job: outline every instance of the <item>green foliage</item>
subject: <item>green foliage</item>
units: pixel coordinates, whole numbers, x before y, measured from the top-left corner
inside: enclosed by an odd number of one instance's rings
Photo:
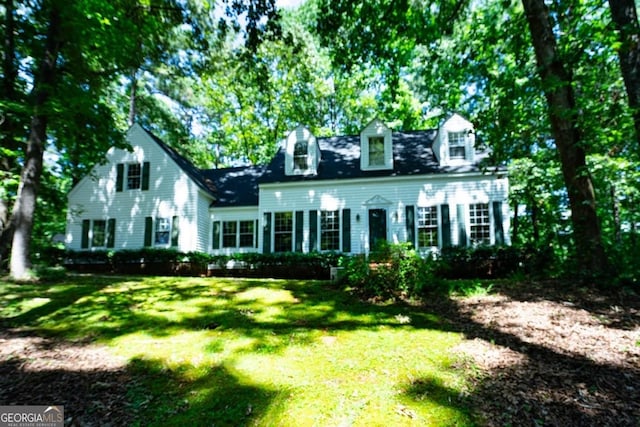
[[[550,274],[557,267],[554,263],[554,256],[550,246],[544,247],[501,247],[491,246],[469,247],[446,247],[438,255],[422,257],[406,244],[391,245],[386,243],[369,256],[359,255],[343,258],[340,265],[345,268],[343,279],[346,285],[368,297],[392,298],[398,296],[420,297],[430,292],[452,292],[467,295],[476,295],[490,292],[491,286],[485,285],[482,279],[498,279],[520,275],[538,277]]]
[[[389,298],[399,294],[411,296],[420,295],[428,289],[432,289],[439,285],[439,280],[435,277],[433,267],[433,260],[429,258],[423,258],[406,244],[384,244],[368,257],[364,255],[358,255],[343,259],[340,265],[345,268],[344,281],[346,285],[369,297],[376,297]]]

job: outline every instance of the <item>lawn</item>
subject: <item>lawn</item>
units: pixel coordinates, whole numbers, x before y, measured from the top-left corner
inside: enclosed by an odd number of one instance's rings
[[[473,425],[465,397],[470,391],[469,369],[461,369],[460,359],[453,350],[464,338],[443,319],[424,309],[404,304],[369,304],[323,282],[205,278],[73,276],[61,282],[45,285],[0,283],[0,325],[5,334],[37,335],[80,345],[105,346],[109,356],[125,362],[126,409],[133,425],[250,425],[279,426]],[[74,408],[67,405],[65,411],[73,414]]]

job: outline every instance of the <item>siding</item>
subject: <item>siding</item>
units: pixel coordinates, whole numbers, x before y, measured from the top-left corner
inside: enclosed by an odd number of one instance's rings
[[[180,232],[178,249],[182,251],[205,249],[207,237],[200,234],[198,224],[202,217],[206,223],[208,216],[208,205],[198,186],[167,156],[165,151],[138,126],[134,125],[129,131],[127,137],[133,148],[132,152],[113,148],[108,151],[106,164],[95,166],[90,175],[86,177],[70,192],[66,239],[67,248],[80,251],[83,219],[104,219],[111,218],[116,220],[115,249],[135,249],[143,247],[145,220],[146,216],[170,218],[176,216],[180,217]],[[116,193],[116,165],[120,163],[141,163],[145,161],[150,162],[150,187],[148,191],[136,190],[126,190]]]
[[[458,220],[455,206],[459,204],[467,205],[473,203],[489,203],[492,210],[492,201],[506,201],[508,193],[508,182],[506,178],[480,174],[473,176],[432,176],[372,179],[368,180],[337,181],[273,184],[262,185],[260,191],[259,218],[266,212],[351,209],[351,251],[355,253],[369,252],[368,225],[368,208],[387,208],[387,237],[390,242],[398,243],[407,241],[406,214],[406,206],[438,206],[444,204],[450,204],[450,223],[453,228]],[[503,203],[503,228],[507,242],[509,226],[506,203]],[[452,244],[458,244],[458,234],[452,229]],[[308,237],[303,244],[303,251],[310,251]],[[494,239],[492,226],[492,243]],[[442,235],[438,241],[442,242]]]

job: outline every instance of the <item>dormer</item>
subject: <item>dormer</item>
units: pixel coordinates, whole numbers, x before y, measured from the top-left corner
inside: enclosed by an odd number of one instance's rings
[[[440,164],[444,166],[453,166],[469,164],[474,162],[475,158],[475,133],[473,124],[468,121],[458,114],[454,114],[441,125],[438,131],[438,136],[433,145],[434,153]]]
[[[360,157],[361,169],[365,171],[378,170],[392,170],[393,168],[392,131],[386,125],[376,118],[361,131],[360,138],[361,155]]]
[[[318,146],[316,137],[304,126],[299,126],[289,134],[285,142],[285,174],[289,176],[298,175],[316,175],[318,166],[321,156],[320,150]]]

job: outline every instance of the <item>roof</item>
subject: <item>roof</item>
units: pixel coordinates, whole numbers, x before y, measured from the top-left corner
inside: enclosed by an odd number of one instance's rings
[[[212,204],[212,207],[253,206],[258,206],[258,181],[265,171],[265,166],[246,166],[239,167],[203,170],[201,172],[206,179],[214,184],[217,188],[216,199]]]
[[[141,127],[176,163],[199,187],[214,199],[218,197],[218,192],[216,186],[204,176],[201,169],[198,168],[172,148],[165,143],[151,132]]]
[[[488,150],[476,151],[476,164],[453,166],[441,166],[434,154],[432,147],[437,135],[437,129],[417,131],[392,131],[393,163],[393,169],[385,170],[362,170],[360,163],[360,135],[316,138],[321,152],[321,160],[318,166],[317,175],[293,175],[289,176],[285,174],[285,157],[284,148],[280,149],[267,168],[260,182],[265,183],[345,179],[394,176],[404,176],[453,173],[474,172],[482,172],[481,162],[488,157]]]

